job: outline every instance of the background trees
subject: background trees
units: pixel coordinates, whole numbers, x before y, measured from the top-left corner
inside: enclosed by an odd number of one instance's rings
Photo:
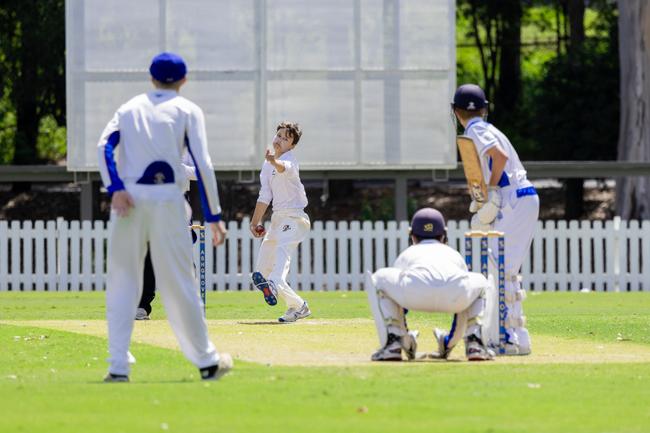
[[[619,95],[617,17],[616,4],[603,0],[590,1],[588,9],[586,0],[523,1],[505,0],[460,0],[458,9],[459,41],[465,39],[466,53],[459,47],[459,82],[474,81],[484,86],[492,103],[490,119],[510,137],[523,159],[556,160],[615,160],[618,125]],[[565,190],[565,218],[579,218],[583,212],[583,179],[568,179],[563,181]],[[480,59],[480,75],[467,64],[473,59]]]
[[[0,163],[32,164],[48,160],[59,160],[65,153],[65,93],[65,0],[42,0],[36,1],[4,0],[0,6],[0,89],[2,93],[0,100]]]
[[[619,2],[620,71],[621,81],[620,90],[621,98],[620,129],[618,147],[618,159],[625,161],[650,161],[650,6],[646,0],[628,0]],[[624,218],[650,218],[650,179],[642,177],[619,178],[617,184],[617,212]]]
[[[512,139],[524,160],[613,160],[650,161],[650,53],[650,8],[645,0],[457,0],[457,50],[458,82],[475,82],[483,86],[492,104],[490,118]],[[0,5],[0,164],[30,164],[61,161],[65,153],[65,0],[4,0]],[[619,179],[617,193],[618,213],[625,217],[650,217],[650,180],[639,178]],[[582,214],[582,180],[565,181],[566,201],[565,217],[578,218]]]

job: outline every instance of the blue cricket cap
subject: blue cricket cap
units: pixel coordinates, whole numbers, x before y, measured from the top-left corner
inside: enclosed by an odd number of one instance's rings
[[[463,109],[469,111],[477,111],[487,106],[488,102],[484,92],[478,85],[472,84],[463,84],[455,91],[452,107]]]
[[[168,52],[163,52],[154,57],[149,70],[152,77],[158,81],[165,83],[173,83],[185,77],[187,70],[185,62],[179,55]]]

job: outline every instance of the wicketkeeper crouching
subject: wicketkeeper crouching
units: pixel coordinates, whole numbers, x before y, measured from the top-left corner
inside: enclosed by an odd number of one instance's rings
[[[468,271],[462,256],[458,252],[447,245],[446,228],[443,214],[432,208],[424,208],[416,211],[411,223],[410,234],[413,244],[401,253],[392,267],[379,269],[373,274],[367,273],[365,286],[378,334],[381,348],[370,357],[374,361],[402,361],[402,350],[410,361],[416,357],[418,331],[409,331],[406,324],[404,309],[419,311],[454,313],[452,329],[447,333],[439,329],[432,330],[438,345],[438,352],[431,357],[446,359],[455,345],[464,337],[467,359],[471,361],[492,360],[494,354],[483,345],[481,320],[484,310],[484,295],[489,283],[482,274]]]

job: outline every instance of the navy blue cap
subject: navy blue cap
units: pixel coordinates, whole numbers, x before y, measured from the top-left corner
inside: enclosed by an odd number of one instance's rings
[[[185,77],[187,70],[184,60],[178,55],[168,52],[163,52],[154,57],[149,70],[152,77],[158,81],[165,83],[173,83]]]
[[[422,208],[415,212],[411,222],[411,234],[418,236],[420,238],[434,238],[445,234],[446,228],[444,217],[439,211],[433,208]]]
[[[453,107],[470,111],[477,111],[487,106],[488,102],[484,92],[478,85],[472,84],[463,84],[456,90],[453,101]]]

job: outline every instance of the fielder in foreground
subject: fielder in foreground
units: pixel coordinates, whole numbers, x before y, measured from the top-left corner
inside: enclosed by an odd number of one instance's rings
[[[253,284],[263,292],[265,301],[272,306],[277,304],[277,294],[286,302],[288,309],[278,320],[283,323],[294,322],[311,314],[308,304],[290,287],[286,280],[289,271],[291,255],[307,235],[310,229],[310,220],[304,210],[308,203],[304,187],[300,179],[298,161],[292,151],[298,143],[303,133],[297,123],[283,122],[277,126],[273,144],[274,153],[267,149],[260,175],[261,187],[250,226],[251,234],[257,238],[264,236],[258,255],[256,270],[252,275]],[[264,215],[272,200],[273,210],[270,229],[267,234],[262,225]]]
[[[507,355],[527,355],[531,353],[531,342],[529,333],[525,326],[522,303],[527,294],[521,287],[520,269],[531,245],[539,213],[539,200],[536,190],[527,178],[525,170],[514,148],[506,136],[494,126],[486,121],[488,102],[482,89],[475,84],[466,84],[459,87],[455,93],[452,108],[457,119],[464,128],[464,135],[473,141],[481,164],[481,171],[488,189],[487,200],[483,203],[473,200],[470,206],[470,212],[474,213],[471,222],[472,229],[482,231],[496,230],[505,234],[505,282],[507,314],[505,350]],[[497,239],[491,240],[492,261],[496,264]]]
[[[135,315],[142,290],[143,266],[148,242],[155,276],[169,320],[184,354],[199,370],[203,380],[216,380],[232,368],[232,358],[226,353],[219,354],[209,339],[193,270],[191,238],[187,226],[187,205],[182,195],[187,181],[181,158],[186,147],[195,165],[201,192],[205,219],[210,223],[215,246],[224,242],[226,231],[222,221],[216,181],[207,147],[204,117],[200,108],[177,93],[185,82],[186,66],[181,57],[170,53],[162,53],[154,58],[150,67],[154,90],[134,97],[119,108],[103,132],[98,145],[99,166],[103,182],[112,197],[112,205],[109,237],[106,309],[110,358],[106,382],[126,382],[130,379],[129,348]]]
[[[417,346],[417,333],[408,331],[403,309],[431,312],[445,312],[454,314],[454,324],[449,333],[434,328],[434,336],[438,344],[438,351],[433,357],[446,359],[455,345],[464,337],[467,359],[471,361],[493,360],[493,353],[483,345],[481,320],[484,310],[484,294],[488,285],[487,279],[479,273],[469,272],[462,256],[446,244],[446,228],[444,218],[440,212],[431,208],[422,208],[415,213],[411,223],[410,236],[413,244],[400,254],[392,267],[379,269],[372,275],[368,272],[365,285],[381,348],[370,357],[374,361],[401,361],[403,350],[408,360],[415,359]]]

